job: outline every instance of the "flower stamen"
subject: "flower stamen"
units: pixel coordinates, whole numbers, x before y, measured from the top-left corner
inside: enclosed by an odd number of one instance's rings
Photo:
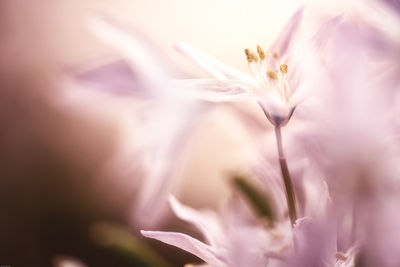
[[[278,77],[276,72],[272,71],[267,71],[267,73],[266,73],[268,77],[272,80],[278,80]]]
[[[289,86],[286,75],[288,72],[288,64],[279,64],[279,52],[277,51],[273,53],[265,53],[261,46],[257,44],[257,54],[247,48],[244,50],[247,60],[249,64],[249,70],[251,75],[259,82],[261,87],[267,88],[267,90],[274,89],[279,95],[282,100],[287,103],[289,102]]]
[[[257,51],[259,56],[261,60],[265,59],[265,57],[266,57],[264,52],[262,48],[258,45],[257,46]]]
[[[246,48],[244,51],[246,56],[247,61],[250,63],[254,61],[255,62],[259,61],[258,60],[258,59],[257,55],[253,52]]]
[[[288,72],[288,68],[287,64],[283,64],[280,66],[280,70],[281,72],[286,74]]]

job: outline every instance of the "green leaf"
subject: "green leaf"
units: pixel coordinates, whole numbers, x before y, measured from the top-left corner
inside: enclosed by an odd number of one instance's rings
[[[149,246],[144,242],[130,233],[128,229],[116,224],[104,222],[100,222],[93,225],[90,232],[92,238],[95,243],[100,246],[111,251],[122,260],[134,266],[147,267],[171,267],[171,265]]]
[[[271,199],[268,195],[264,194],[246,179],[240,176],[233,176],[232,181],[234,186],[246,199],[258,216],[268,219],[272,224],[276,220],[276,216],[275,212],[273,208],[274,207],[273,203]]]

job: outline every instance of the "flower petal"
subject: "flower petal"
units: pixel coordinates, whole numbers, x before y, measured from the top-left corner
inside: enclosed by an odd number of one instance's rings
[[[219,79],[237,79],[250,84],[253,86],[257,86],[257,84],[253,77],[248,74],[236,69],[226,65],[212,57],[197,49],[183,42],[175,44],[175,49],[182,54],[197,64],[209,73],[215,77]]]
[[[334,17],[330,19],[323,24],[312,38],[311,40],[311,44],[315,47],[320,49],[324,47],[330,36],[332,36],[333,32],[337,27],[343,19],[343,15],[342,14]]]
[[[171,195],[169,199],[170,205],[176,216],[183,220],[196,226],[202,233],[211,246],[217,245],[217,240],[224,237],[220,234],[222,230],[216,217],[213,213],[204,213],[183,205],[173,196]]]
[[[144,34],[130,27],[129,28],[119,22],[107,17],[99,18],[101,17],[92,17],[90,23],[91,29],[98,37],[106,43],[116,48],[124,55],[128,58],[134,72],[138,74],[138,78],[141,78],[143,83],[148,85],[152,89],[159,90],[163,88],[162,84],[168,79],[162,64],[160,64],[161,61],[155,51],[157,51],[152,44]]]
[[[251,93],[247,85],[236,80],[207,79],[185,79],[181,80],[173,80],[172,83],[175,86],[180,86],[190,90],[189,94],[196,98],[212,102],[237,101],[254,101],[254,98]]]
[[[286,53],[289,49],[293,40],[299,29],[300,23],[300,22],[302,18],[304,7],[300,7],[296,12],[290,19],[289,21],[284,27],[281,32],[281,33],[277,39],[268,51],[272,53],[277,52],[282,55]]]
[[[77,70],[69,71],[74,80],[83,85],[82,88],[88,88],[96,91],[110,93],[123,96],[146,96],[146,91],[140,83],[139,78],[135,74],[127,61],[123,60],[115,60],[107,63],[99,63],[81,68]]]
[[[148,226],[152,224],[157,223],[164,214],[164,208],[166,208],[166,200],[171,192],[176,186],[181,177],[181,173],[178,167],[182,162],[185,149],[191,135],[196,128],[196,122],[203,112],[203,107],[198,107],[192,102],[192,106],[184,108],[181,106],[176,106],[176,110],[171,110],[167,108],[162,108],[159,112],[163,112],[164,116],[160,114],[154,119],[155,123],[152,128],[148,128],[150,131],[143,131],[154,140],[146,150],[147,156],[146,177],[144,177],[142,186],[138,193],[137,200],[134,210],[134,219],[137,223]]]
[[[174,232],[150,231],[143,231],[142,229],[141,234],[146,237],[158,240],[167,244],[175,246],[192,254],[198,257],[214,267],[221,267],[226,265],[219,261],[216,256],[211,247],[185,234]]]

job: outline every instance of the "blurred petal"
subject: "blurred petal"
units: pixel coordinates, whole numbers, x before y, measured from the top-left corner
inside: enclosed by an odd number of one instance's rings
[[[168,80],[165,70],[160,63],[161,59],[157,58],[156,49],[152,49],[152,46],[145,35],[136,30],[129,28],[110,18],[106,17],[105,18],[93,17],[90,24],[92,30],[99,38],[108,44],[116,48],[127,57],[134,70],[138,74],[138,78],[142,80],[143,85],[149,85],[151,89],[160,90],[165,87],[162,86],[164,81]]]
[[[143,231],[142,229],[141,233],[146,237],[156,239],[160,241],[177,247],[183,250],[187,251],[203,260],[211,265],[216,267],[221,266],[226,266],[222,262],[218,260],[213,252],[211,247],[185,234],[173,232],[148,231]]]
[[[194,225],[200,230],[206,239],[210,244],[212,246],[216,245],[218,240],[215,239],[219,237],[215,235],[222,231],[221,230],[216,217],[211,213],[200,212],[189,207],[183,205],[174,197],[170,195],[169,201],[170,205],[176,216],[182,220]]]
[[[400,1],[398,0],[382,0],[392,8],[400,15]]]
[[[337,27],[339,23],[343,20],[343,15],[339,15],[330,19],[321,26],[317,32],[313,37],[311,41],[311,45],[312,43],[316,48],[320,48],[324,46],[329,39],[333,32]]]
[[[157,223],[163,214],[167,197],[176,186],[180,176],[179,168],[177,168],[183,159],[183,155],[187,144],[192,132],[195,131],[197,119],[201,114],[201,110],[192,111],[197,108],[195,104],[190,107],[184,108],[178,108],[172,112],[166,108],[159,111],[165,115],[159,114],[155,119],[154,129],[144,134],[151,135],[154,139],[152,145],[146,148],[146,155],[141,155],[146,157],[147,167],[147,172],[145,177],[143,177],[143,184],[138,194],[138,202],[135,208],[135,220],[148,226],[152,223]]]
[[[126,60],[115,60],[110,62],[97,64],[76,70],[73,71],[72,75],[75,80],[82,85],[82,88],[87,88],[90,90],[95,90],[101,92],[107,92],[122,96],[129,95],[141,96],[147,93],[143,89],[139,81],[139,77],[134,72]]]
[[[251,95],[250,91],[247,85],[240,82],[241,81],[233,80],[209,79],[189,79],[185,80],[173,80],[171,84],[184,87],[190,90],[189,94],[196,98],[212,102],[239,101],[254,100]]]
[[[278,52],[282,55],[286,53],[289,49],[291,45],[293,40],[298,32],[303,13],[304,7],[300,7],[296,12],[290,19],[289,21],[284,27],[281,32],[281,33],[277,39],[270,48],[269,51],[273,53]]]
[[[185,150],[187,142],[192,131],[196,126],[197,119],[204,114],[205,105],[199,105],[199,102],[188,95],[186,90],[180,86],[172,87],[166,71],[171,69],[174,65],[164,66],[165,62],[152,43],[144,34],[111,18],[105,17],[92,17],[91,22],[92,29],[100,38],[120,51],[125,58],[129,65],[107,65],[80,73],[77,81],[96,89],[115,92],[132,90],[133,102],[138,100],[136,92],[140,92],[149,103],[146,108],[139,111],[135,109],[134,114],[140,121],[135,130],[140,133],[136,140],[138,148],[133,152],[136,164],[141,168],[140,180],[141,184],[136,197],[133,214],[133,222],[138,225],[159,223],[161,218],[164,213],[168,196],[175,187],[180,174],[177,167],[183,158],[182,154]],[[133,85],[128,85],[131,80]]]

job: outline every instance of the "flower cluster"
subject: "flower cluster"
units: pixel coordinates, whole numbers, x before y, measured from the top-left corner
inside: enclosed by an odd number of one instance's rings
[[[399,7],[393,0],[384,3],[374,2],[371,10],[359,3],[361,12],[330,17],[310,36],[300,38],[298,34],[303,16],[303,8],[299,9],[290,19],[275,42],[266,50],[257,44],[256,49],[244,49],[244,59],[248,62],[249,74],[230,67],[184,43],[175,44],[176,50],[200,66],[212,76],[207,78],[178,79],[166,74],[170,67],[161,67],[163,62],[143,35],[109,18],[98,18],[93,21],[94,30],[101,38],[121,51],[135,76],[132,80],[132,99],[148,104],[135,114],[144,114],[144,140],[136,156],[147,163],[135,208],[136,222],[142,217],[141,234],[188,251],[212,267],[275,266],[316,266],[331,267],[400,266],[400,257],[397,252],[400,248],[400,217],[397,211],[400,201],[400,153],[398,107],[400,83],[400,40],[398,32],[390,31],[371,22],[366,14],[377,12],[374,17],[385,20],[376,10],[381,9],[396,25],[390,26],[398,29],[400,25]],[[184,148],[203,115],[218,102],[254,102],[266,119],[263,123],[263,138],[258,139],[253,159],[247,163],[252,171],[250,176],[239,177],[235,174],[231,179],[234,190],[229,202],[218,212],[195,210],[182,204],[171,195],[174,172],[184,155]],[[195,226],[203,236],[202,240],[177,232],[148,231],[167,201],[178,218]],[[245,126],[250,125],[248,120],[259,121],[246,115],[241,117]],[[91,87],[105,87],[103,83],[92,83]],[[238,115],[244,111],[232,104]],[[118,86],[110,86],[111,91],[118,92]],[[97,81],[100,75],[94,75],[90,79]],[[138,97],[137,91],[146,92]],[[256,130],[248,126],[249,133]],[[85,82],[78,77],[78,83]]]

